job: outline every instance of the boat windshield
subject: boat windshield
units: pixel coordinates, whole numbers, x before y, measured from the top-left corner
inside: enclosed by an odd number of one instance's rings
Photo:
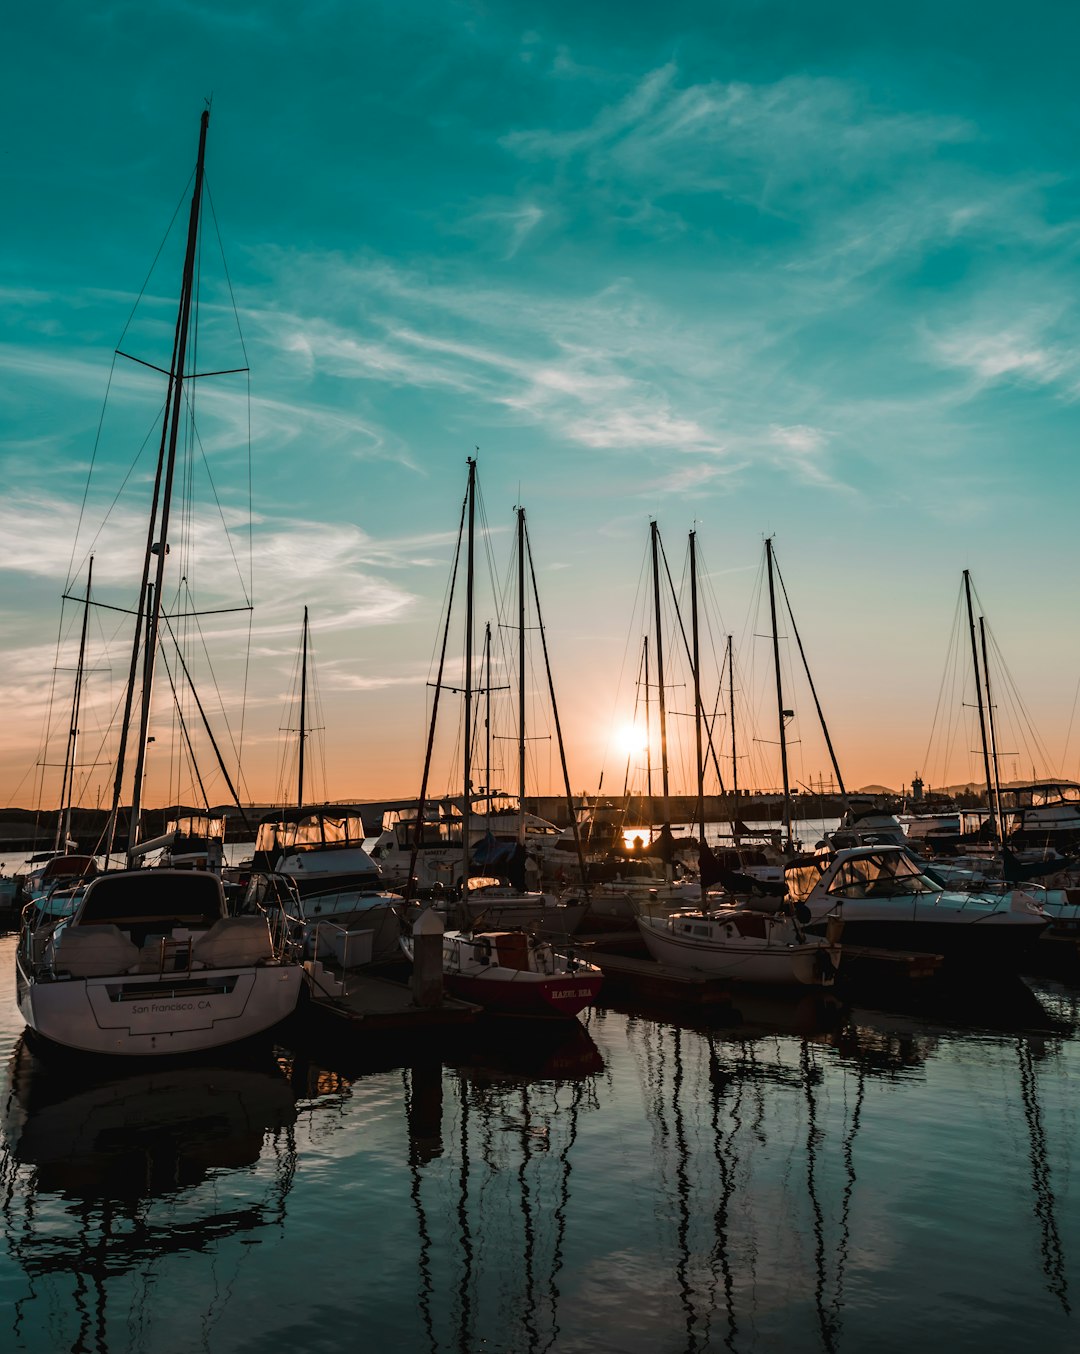
[[[915,861],[905,853],[895,852],[861,855],[845,861],[839,866],[828,888],[829,894],[841,898],[888,897],[903,895],[943,892],[942,886],[922,873]]]
[[[126,927],[134,923],[162,922],[177,925],[211,925],[224,915],[223,896],[220,883],[215,875],[198,872],[178,873],[148,869],[100,876],[87,890],[77,920],[78,924],[110,924]]]

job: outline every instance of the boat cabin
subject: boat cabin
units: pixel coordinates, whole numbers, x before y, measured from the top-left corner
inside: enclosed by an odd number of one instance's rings
[[[320,809],[304,808],[268,815],[258,825],[254,858],[256,865],[271,866],[284,854],[362,847],[365,839],[364,826],[359,814],[326,812]]]
[[[806,903],[813,897],[839,902],[844,900],[944,892],[942,885],[923,872],[915,858],[903,847],[859,847],[838,852],[831,860],[821,857],[796,861],[784,871],[788,897],[792,903]]]

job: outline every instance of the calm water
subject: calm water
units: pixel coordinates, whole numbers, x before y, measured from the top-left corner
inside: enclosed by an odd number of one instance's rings
[[[1080,1345],[1080,1226],[1078,1117],[1080,989],[1048,983],[906,1012],[743,1002],[714,1029],[602,1009],[558,1040],[526,1041],[521,1031],[475,1033],[456,1048],[402,1063],[299,1043],[245,1064],[172,1068],[91,1078],[41,1063],[24,1046],[11,992],[13,938],[0,941],[0,1057],[2,1061],[0,1348],[16,1351],[354,1351],[705,1351],[1070,1350]]]

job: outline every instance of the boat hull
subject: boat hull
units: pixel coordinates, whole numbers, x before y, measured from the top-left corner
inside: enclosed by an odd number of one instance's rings
[[[1015,924],[994,921],[992,917],[972,920],[932,921],[889,919],[860,919],[845,908],[842,913],[844,925],[843,937],[845,944],[895,951],[918,952],[941,955],[951,967],[991,968],[997,970],[1017,970],[1030,955],[1049,923],[1049,919]],[[826,922],[816,922],[807,929],[824,934]]]
[[[87,1053],[129,1057],[149,1057],[197,1053],[232,1045],[268,1031],[288,1017],[296,1007],[303,975],[299,966],[290,964],[158,975],[122,975],[41,982],[29,978],[19,956],[17,960],[16,988],[19,1010],[27,1026],[39,1036],[65,1048]]]
[[[824,987],[833,985],[839,960],[839,949],[816,939],[806,944],[782,945],[741,941],[736,947],[699,939],[684,938],[675,933],[664,918],[639,917],[638,926],[650,954],[660,963],[733,981],[773,986],[803,986]]]
[[[446,974],[444,983],[453,996],[480,1006],[488,1013],[537,1019],[572,1019],[597,1000],[602,984],[602,975],[584,972],[552,977],[510,971],[503,977],[497,970],[485,975]]]

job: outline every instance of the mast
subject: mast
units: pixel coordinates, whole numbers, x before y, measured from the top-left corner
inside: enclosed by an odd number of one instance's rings
[[[129,867],[134,861],[130,848],[138,842],[147,743],[165,564],[168,551],[169,523],[181,410],[194,281],[209,113],[208,108],[201,115],[199,144],[172,361],[167,391],[157,478],[155,484],[155,508],[151,515],[150,538],[144,569],[144,581],[149,571],[151,555],[156,555],[156,568],[147,620],[146,655],[144,659],[139,728],[129,834]],[[154,541],[158,483],[162,484],[160,526]],[[126,743],[126,721],[121,742]],[[118,774],[122,766],[122,754]]]
[[[670,828],[668,757],[662,635],[659,574],[659,540],[657,523],[654,519],[650,524],[654,603],[654,616],[656,647],[660,729],[663,809],[663,827]],[[665,873],[670,869],[670,865],[665,863]]]
[[[525,510],[520,505],[517,510],[518,594],[518,646],[519,650],[518,673],[518,765],[519,772],[518,787],[518,821],[517,834],[519,846],[525,843],[526,743],[526,649],[525,556]]]
[[[646,739],[647,793],[651,801],[653,791],[652,780],[651,734],[651,719],[649,681],[650,676],[649,667],[648,635],[643,638]]]
[[[765,539],[768,570],[769,594],[774,658],[778,721],[782,772],[784,812],[786,823],[786,842],[789,852],[793,849],[792,819],[786,739],[785,712],[783,701],[782,680],[774,582],[774,567],[771,537]]]
[[[464,763],[463,768],[464,790],[462,836],[463,862],[462,889],[466,902],[470,872],[471,782],[473,624],[474,594],[475,492],[476,458],[468,458],[469,469],[467,497],[468,526],[467,531],[467,576],[464,691]]]
[[[484,789],[487,797],[485,818],[487,822],[490,818],[491,774],[491,748],[492,744],[491,723],[491,623],[486,621],[485,626],[483,663],[485,678],[485,776]]]
[[[970,572],[966,569],[962,572],[965,591],[976,694],[986,786],[988,809],[993,813],[992,796],[992,782],[982,684],[980,675],[971,590]]]
[[[728,635],[727,651],[729,682],[729,703],[731,734],[732,779],[732,833],[734,844],[738,847],[740,834],[738,829],[739,817],[737,763],[733,653],[733,635]]]
[[[639,667],[635,691],[632,727],[636,734],[637,727],[638,709],[641,698],[643,671],[647,682],[647,638],[646,636]],[[625,800],[629,794],[631,769],[634,752],[632,748],[628,753],[624,783],[623,796]],[[647,710],[646,706],[646,723],[648,736]]]
[[[696,531],[690,531],[689,538],[690,572],[692,623],[692,662],[694,681],[694,712],[697,786],[697,814],[699,826],[699,843],[703,853],[706,848],[704,801],[704,773],[702,739],[702,727],[703,713],[701,697],[696,546]],[[702,907],[705,907],[707,887],[702,877],[701,884]]]
[[[1004,845],[1003,817],[1001,807],[1001,795],[999,767],[994,710],[991,694],[990,675],[988,660],[985,621],[985,617],[980,616],[979,624],[988,719],[992,762],[994,795],[993,810],[998,832],[998,840]]]
[[[79,650],[72,702],[72,709],[60,797],[60,809],[58,817],[55,850],[67,852],[67,843],[70,837],[71,812],[78,739],[80,711],[90,604],[93,561],[93,555],[89,561],[86,592],[81,629]]]
[[[308,653],[308,607],[305,605],[302,631],[301,690],[299,733],[297,801],[297,810],[303,807],[305,755],[307,677]]]

